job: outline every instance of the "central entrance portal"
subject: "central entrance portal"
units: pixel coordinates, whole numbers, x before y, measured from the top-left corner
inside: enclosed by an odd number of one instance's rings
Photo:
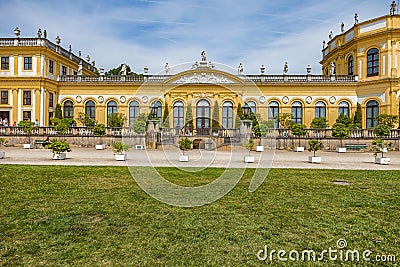
[[[210,135],[210,103],[206,100],[202,99],[204,100],[200,100],[197,104],[196,111],[196,129],[197,135]]]

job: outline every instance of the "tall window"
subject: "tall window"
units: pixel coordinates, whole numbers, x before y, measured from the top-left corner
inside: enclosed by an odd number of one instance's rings
[[[320,101],[319,100],[316,104],[315,111],[315,118],[327,117],[326,116],[326,106],[324,102]]]
[[[1,100],[0,104],[8,104],[8,91],[6,90],[2,90],[1,93]]]
[[[292,105],[292,120],[294,124],[301,124],[303,117],[302,119],[303,114],[302,109],[302,103],[298,101],[294,101]]]
[[[349,103],[345,101],[341,101],[339,104],[338,115],[340,116],[342,114],[348,116],[349,116],[350,112]]]
[[[95,102],[91,100],[90,100],[85,103],[85,114],[89,116],[91,119],[95,120],[96,115],[95,112],[96,114],[95,107]]]
[[[227,101],[223,103],[222,112],[222,126],[226,129],[232,129],[233,127],[233,103],[229,101]]]
[[[353,56],[350,56],[348,59],[348,75],[354,75],[354,63]]]
[[[184,125],[184,106],[183,102],[179,101],[178,101],[174,103],[173,112],[173,127],[176,128],[182,128]]]
[[[54,93],[50,92],[49,95],[49,107],[53,107],[54,105]]]
[[[54,62],[51,60],[49,60],[49,73],[53,73],[54,71]]]
[[[30,90],[28,91],[23,91],[23,105],[31,105],[31,92]]]
[[[253,112],[255,115],[256,111],[256,103],[253,101],[249,101],[246,103],[250,108],[252,113]]]
[[[160,119],[162,118],[162,105],[160,101],[156,101],[151,104],[151,109],[156,108],[157,110],[157,115],[156,117]]]
[[[67,73],[67,68],[64,66],[62,66],[62,75],[66,75]]]
[[[32,70],[32,57],[24,57],[24,70]]]
[[[129,124],[131,128],[136,118],[139,117],[140,112],[139,103],[136,101],[134,100],[130,102],[129,107]]]
[[[63,113],[63,117],[66,118],[74,118],[74,106],[72,101],[70,100],[68,100],[64,102]]]
[[[371,48],[367,53],[367,77],[378,76],[379,74],[379,52],[377,48]]]
[[[373,100],[372,100],[368,102],[366,106],[366,124],[367,128],[372,128],[376,127],[378,123],[375,119],[379,114],[379,104],[377,101]]]
[[[210,123],[210,105],[208,101],[203,99],[204,100],[200,100],[197,104],[196,111],[196,130],[198,135],[209,135]]]
[[[268,120],[274,122],[274,128],[279,128],[278,122],[279,112],[279,103],[275,101],[271,101],[269,104],[268,111]]]
[[[1,70],[8,70],[9,68],[9,57],[1,57]]]

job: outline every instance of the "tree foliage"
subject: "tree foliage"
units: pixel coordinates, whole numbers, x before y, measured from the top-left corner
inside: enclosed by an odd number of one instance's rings
[[[121,71],[123,64],[123,62],[120,66],[115,68],[111,69],[104,74],[108,75],[119,75]],[[128,65],[126,65],[126,74],[129,75],[137,75],[136,73],[132,72],[130,66]]]
[[[219,111],[219,107],[218,102],[219,101],[215,100],[213,109],[211,125],[212,131],[214,133],[218,132],[219,127],[220,129]]]
[[[380,125],[386,125],[391,129],[395,127],[395,123],[396,125],[399,121],[399,116],[397,115],[381,114],[377,116],[376,119]]]
[[[361,104],[359,103],[357,103],[357,108],[353,118],[353,122],[356,127],[361,128],[362,122],[362,111]]]
[[[184,155],[184,151],[191,149],[191,148],[193,141],[185,137],[185,138],[180,139],[178,144],[179,146],[179,150],[180,148],[183,152]]]
[[[93,131],[92,129],[94,135],[97,136],[102,136],[106,134],[106,126],[103,124],[97,124],[93,127]]]
[[[193,122],[193,118],[192,107],[190,103],[187,104],[186,115],[185,122],[185,126],[190,127],[188,128],[193,129],[194,125]]]
[[[82,126],[93,126],[97,123],[96,122],[94,119],[90,118],[91,117],[87,114],[83,112],[79,112],[78,114],[78,118],[76,120],[81,123]]]
[[[147,126],[148,114],[144,113],[141,113],[137,118],[136,117],[132,126],[133,131],[138,134],[142,134],[145,133]]]
[[[61,106],[60,104],[56,104],[55,113],[54,117],[60,119],[62,119],[63,118]]]
[[[163,112],[162,123],[162,127],[167,128],[171,127],[170,126],[169,119],[169,111],[168,104],[165,104],[164,113]]]
[[[293,124],[292,119],[292,115],[289,113],[283,113],[279,115],[277,119],[278,119],[279,128],[287,128],[285,129],[291,128]]]
[[[71,150],[70,145],[65,141],[67,140],[52,139],[49,144],[46,145],[45,148],[50,149],[51,149],[53,153],[71,152]]]
[[[324,129],[328,127],[328,125],[327,121],[325,117],[322,117],[318,118],[314,118],[311,123],[311,128],[318,129]]]
[[[108,126],[111,127],[123,127],[125,122],[125,115],[121,113],[113,113],[108,116]]]
[[[339,138],[341,143],[341,147],[343,147],[343,138],[348,138],[350,135],[350,131],[347,125],[343,123],[337,122],[333,125],[332,136],[338,138]]]
[[[309,146],[308,150],[313,153],[314,158],[316,155],[316,151],[320,150],[322,146],[322,142],[318,140],[314,139],[308,141]]]

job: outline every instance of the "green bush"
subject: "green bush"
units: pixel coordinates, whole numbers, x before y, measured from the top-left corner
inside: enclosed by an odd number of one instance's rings
[[[306,125],[302,124],[296,124],[292,126],[292,133],[293,135],[298,137],[303,136],[305,136],[307,133],[307,129]],[[300,137],[299,139],[299,147],[300,145]]]
[[[93,127],[92,131],[95,136],[102,136],[106,134],[106,126],[103,124],[97,124]]]
[[[113,145],[112,151],[116,154],[123,154],[128,151],[129,151],[130,147],[129,145],[119,142],[114,142]]]
[[[249,140],[245,145],[247,150],[248,150],[250,156],[250,151],[253,149],[254,145],[254,140],[250,138]]]
[[[108,126],[111,127],[123,127],[125,122],[125,118],[124,114],[120,113],[113,113],[108,116]]]
[[[90,118],[88,114],[81,112],[79,112],[77,120],[79,122],[83,125],[81,126],[93,126],[97,123],[96,122],[94,119]]]
[[[311,128],[318,129],[324,129],[328,127],[328,125],[327,121],[325,117],[322,117],[318,118],[314,118],[311,123]]]
[[[388,136],[390,135],[390,131],[391,127],[388,125],[382,124],[378,124],[373,131],[374,133],[375,134],[380,137]]]
[[[0,138],[0,147],[3,146],[5,146],[7,144],[7,140],[4,138]]]
[[[52,139],[49,144],[46,145],[45,148],[50,149],[51,149],[53,153],[71,152],[72,151],[69,145],[66,141],[67,140]]]
[[[147,126],[148,114],[144,113],[141,113],[137,118],[136,117],[132,126],[133,131],[136,133],[141,134],[145,133]]]
[[[336,122],[333,126],[332,136],[340,139],[341,145],[342,148],[343,146],[343,138],[348,138],[350,134],[350,130],[349,129],[346,125],[347,124]]]

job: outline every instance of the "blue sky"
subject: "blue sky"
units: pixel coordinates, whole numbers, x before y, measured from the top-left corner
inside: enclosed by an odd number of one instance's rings
[[[309,63],[314,74],[321,74],[320,64],[322,40],[328,40],[329,31],[339,35],[341,22],[344,21],[346,31],[354,22],[354,12],[359,13],[359,20],[363,21],[389,14],[391,0],[345,0],[325,1],[317,0],[291,1],[287,0],[273,1],[249,0],[245,1],[225,0],[212,1],[206,0],[158,0],[92,1],[70,0],[66,1],[30,0],[9,0],[0,2],[0,8],[3,12],[0,27],[0,37],[12,37],[14,28],[18,26],[21,30],[21,37],[35,37],[38,28],[47,30],[49,39],[53,41],[58,34],[61,38],[61,44],[65,49],[71,44],[75,55],[80,49],[84,58],[87,54],[95,61],[97,67],[103,66],[107,70],[126,62],[135,72],[142,73],[144,65],[148,65],[150,74],[161,72],[166,61],[171,66],[199,60],[201,51],[206,50],[208,60],[225,64],[236,69],[240,62],[244,65],[244,74],[258,74],[263,63],[268,74],[281,74],[284,63],[288,62],[290,74],[304,74]]]

